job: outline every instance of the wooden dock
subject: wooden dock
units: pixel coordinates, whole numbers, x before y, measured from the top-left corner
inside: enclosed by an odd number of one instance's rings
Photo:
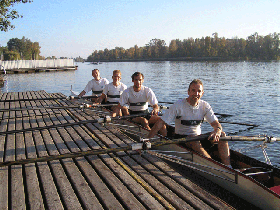
[[[134,141],[125,135],[115,126],[104,126],[98,123],[74,124],[80,122],[97,118],[96,111],[88,112],[78,108],[73,108],[74,101],[67,100],[65,95],[59,94],[49,94],[44,91],[30,92],[3,93],[0,98],[0,162],[8,163],[9,162],[14,164],[0,168],[0,209],[116,209],[233,209],[233,207],[214,195],[208,192],[191,181],[157,157],[144,153],[140,154],[134,151],[112,153],[71,158],[60,158],[55,160],[16,165],[17,161],[37,158],[70,154],[97,149],[114,148],[124,147]],[[51,108],[51,106],[71,106],[72,108]],[[55,125],[66,125],[59,127]]]

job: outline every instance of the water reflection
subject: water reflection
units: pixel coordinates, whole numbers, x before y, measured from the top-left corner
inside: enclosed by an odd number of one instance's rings
[[[157,96],[159,101],[168,101],[173,102],[180,98],[187,97],[187,86],[193,79],[198,78],[204,82],[205,93],[203,99],[209,102],[212,106],[215,112],[234,115],[226,120],[259,125],[260,126],[251,130],[246,130],[247,127],[229,124],[223,124],[226,131],[232,133],[239,131],[238,135],[251,135],[266,134],[280,137],[280,113],[279,109],[280,95],[280,66],[278,62],[191,62],[177,61],[179,62],[128,62],[124,63],[120,62],[105,63],[98,65],[93,65],[89,63],[78,63],[78,71],[53,72],[26,74],[6,75],[6,80],[5,85],[1,89],[2,92],[16,92],[36,90],[45,90],[48,92],[63,92],[66,96],[70,94],[71,85],[73,85],[73,89],[78,92],[82,91],[89,80],[92,79],[91,70],[97,67],[100,71],[101,75],[111,81],[113,70],[118,69],[122,70],[122,82],[128,86],[132,86],[131,75],[136,71],[142,72],[145,76],[144,85],[152,88]],[[280,147],[280,143],[274,143],[269,147],[268,152],[274,163],[278,163],[277,158]],[[259,144],[250,142],[230,143],[233,148],[237,149]],[[261,150],[252,150],[247,153],[253,156],[257,157],[264,161]],[[205,123],[203,130],[211,129]]]

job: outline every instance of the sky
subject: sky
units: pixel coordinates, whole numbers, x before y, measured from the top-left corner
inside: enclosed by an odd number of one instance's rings
[[[122,47],[127,49],[136,45],[139,47],[145,46],[151,40],[155,38],[164,40],[168,46],[171,40],[175,39],[200,38],[213,35],[216,31],[219,37],[231,38],[236,37],[245,39],[256,32],[260,35],[264,36],[275,32],[280,33],[280,0],[203,0],[198,1],[192,0],[33,0],[33,3],[19,4],[14,7],[23,17],[12,21],[15,29],[4,32],[0,31],[0,46],[7,46],[7,42],[12,38],[27,38],[34,42],[39,42],[41,49],[40,55],[47,57],[50,56],[74,58],[79,57],[86,58],[95,50],[113,49],[116,47]]]

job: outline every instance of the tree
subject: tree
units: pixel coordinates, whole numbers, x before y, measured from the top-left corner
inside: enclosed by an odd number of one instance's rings
[[[41,59],[40,58],[40,47],[38,42],[33,42],[30,40],[23,37],[22,39],[14,38],[10,39],[7,44],[7,47],[9,51],[17,52],[20,56],[20,59],[31,60]],[[10,57],[12,58],[16,57],[14,56]]]
[[[34,1],[32,0],[0,0],[0,30],[3,31],[7,32],[9,30],[14,29],[14,25],[11,24],[11,20],[18,19],[16,18],[21,18],[24,16],[17,14],[19,13],[15,10],[10,8],[12,7],[16,4],[21,3],[30,3]]]

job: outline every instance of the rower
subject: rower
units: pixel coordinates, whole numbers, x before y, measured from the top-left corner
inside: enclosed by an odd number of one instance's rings
[[[78,97],[82,97],[83,96],[90,91],[92,91],[92,95],[97,97],[92,101],[97,102],[99,96],[100,97],[102,93],[105,86],[105,85],[109,84],[109,82],[106,78],[102,78],[100,77],[100,73],[98,69],[94,69],[93,71],[92,69],[92,77],[93,75],[94,79],[90,80],[83,91],[78,95]]]
[[[222,127],[214,113],[210,105],[205,101],[199,99],[204,95],[203,83],[199,80],[193,80],[190,84],[188,90],[188,98],[181,99],[172,105],[156,123],[153,127],[148,136],[148,138],[152,138],[157,132],[165,126],[165,123],[170,124],[175,121],[175,138],[180,138],[188,136],[201,135],[201,124],[204,119],[213,127],[214,131],[209,134],[208,140],[211,140],[212,143],[218,143],[218,149],[220,158],[223,163],[231,168],[230,159],[230,155],[228,143],[227,141],[219,141],[220,136],[225,136],[225,134],[222,130]],[[186,143],[186,145],[195,151],[200,153],[209,158],[212,158],[208,153],[203,147],[200,141]]]
[[[126,113],[126,108],[124,111],[124,108],[120,109],[117,108],[118,103],[120,98],[120,96],[127,87],[126,85],[121,82],[121,71],[119,70],[114,70],[113,73],[113,77],[112,75],[113,82],[112,82],[107,85],[106,84],[102,94],[101,95],[97,100],[97,103],[99,103],[106,99],[106,104],[109,104],[113,106],[108,106],[107,108],[112,110],[113,112],[117,114],[117,116],[122,116],[122,112],[125,111]]]
[[[120,98],[119,104],[118,104],[117,108],[119,109],[123,109],[123,115],[146,115],[143,117],[141,116],[133,118],[132,121],[133,121],[140,124],[145,128],[151,131],[150,124],[154,124],[159,118],[158,114],[159,110],[158,102],[156,97],[152,89],[142,85],[144,81],[144,76],[143,74],[139,72],[135,72],[132,76],[132,78],[133,86],[130,87],[123,92]],[[153,110],[152,110],[151,114],[149,114],[148,105],[148,103],[152,106]],[[129,109],[125,108],[125,105],[129,105]],[[116,116],[116,113],[113,113],[112,117]]]

